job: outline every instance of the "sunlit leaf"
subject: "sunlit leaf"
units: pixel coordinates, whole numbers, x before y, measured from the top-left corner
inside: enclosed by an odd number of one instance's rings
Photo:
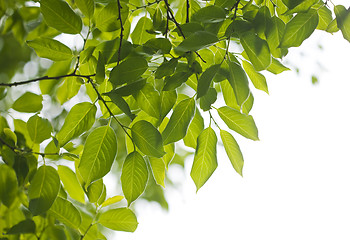
[[[285,71],[291,70],[288,67],[284,66],[281,62],[274,58],[273,57],[271,64],[271,65],[266,69],[270,72],[274,74],[279,74]]]
[[[87,195],[90,202],[92,203],[96,203],[100,198],[103,193],[104,189],[104,184],[102,179],[97,179],[99,180],[95,181],[88,186],[87,188],[86,195]]]
[[[29,187],[28,192],[29,200],[30,198],[29,205],[29,209],[33,215],[38,215],[43,213],[50,209],[56,198],[58,194],[60,187],[60,180],[59,176],[57,172],[53,167],[44,165],[38,169],[33,178]]]
[[[52,127],[48,119],[42,118],[37,115],[33,115],[27,122],[27,128],[29,135],[34,143],[40,143],[47,139],[51,137]]]
[[[242,177],[242,171],[244,163],[243,156],[239,147],[236,141],[232,135],[228,132],[224,130],[220,130],[220,135],[226,152],[232,165],[238,174],[239,173]]]
[[[56,40],[47,38],[39,38],[29,41],[27,41],[28,46],[29,46],[34,49],[38,56],[43,58],[47,58],[54,61],[59,61],[68,60],[72,58],[73,56],[71,49],[62,43]]]
[[[86,102],[75,104],[72,108],[68,114],[62,127],[58,133],[57,132],[56,138],[60,144],[60,146],[63,146],[72,139],[80,135],[91,128],[95,120],[96,109],[97,110],[96,106],[90,103]]]
[[[81,11],[85,16],[91,19],[93,17],[95,6],[94,0],[75,0],[75,3]]]
[[[245,137],[254,140],[259,140],[258,136],[258,132],[257,128],[253,119],[250,115],[245,115],[234,109],[226,106],[225,106],[218,109],[218,112],[221,118],[226,124],[229,128],[235,131]]]
[[[226,17],[226,14],[223,8],[222,8],[218,6],[213,5],[205,7],[202,8],[194,14],[192,16],[191,21],[203,23],[215,23],[224,21]]]
[[[117,30],[121,28],[120,21],[121,20],[124,26],[129,13],[129,9],[128,7],[125,3],[121,1],[120,3],[122,8],[120,10],[117,2],[109,2],[109,4],[104,7],[99,13],[96,18],[96,27],[102,31],[105,32],[111,32]],[[119,15],[119,11],[121,15],[120,17]]]
[[[267,94],[268,92],[268,87],[267,85],[265,76],[255,70],[253,66],[248,62],[246,61],[242,61],[243,67],[248,75],[251,81],[255,87],[256,88],[266,92]]]
[[[192,148],[196,149],[197,143],[197,138],[204,128],[204,120],[200,113],[201,112],[197,109],[196,108],[195,114],[190,124],[186,135],[183,139],[185,145]]]
[[[134,142],[141,152],[145,154],[146,155],[158,158],[162,157],[165,153],[163,147],[163,142],[162,137],[158,130],[150,123],[144,120],[141,120],[132,125],[131,131],[132,137]]]
[[[123,198],[124,200],[124,197],[119,195],[117,195],[112,197],[111,197],[104,201],[101,205],[101,207],[105,207],[110,205],[116,203],[120,202]]]
[[[70,7],[66,1],[60,0],[40,0],[40,7],[46,23],[50,26],[64,33],[73,34],[79,34],[82,29],[82,23],[81,19]]]
[[[156,37],[155,36],[155,35],[149,33],[149,31],[153,28],[153,24],[151,20],[150,19],[146,17],[143,17],[139,19],[136,25],[134,30],[131,35],[132,42],[135,44],[139,44],[140,45],[145,43],[149,40]]]
[[[164,162],[162,158],[159,158],[149,157],[149,160],[153,175],[154,178],[157,184],[162,186],[165,187],[164,183],[165,177],[165,171],[166,167]]]
[[[344,38],[350,42],[350,9],[346,10],[344,6],[340,5],[338,5],[334,7],[334,11],[336,15],[336,19],[338,28],[340,29]]]
[[[210,46],[217,42],[218,40],[217,36],[212,33],[205,31],[197,31],[182,41],[175,49],[175,51],[179,52],[196,51]]]
[[[117,231],[134,232],[136,229],[138,225],[137,219],[135,215],[130,209],[126,208],[118,208],[116,209],[112,209],[102,213],[97,221],[101,224],[106,227]]]
[[[122,187],[124,195],[128,202],[128,206],[140,196],[145,190],[148,178],[148,171],[146,163],[143,157],[138,152],[134,151],[127,156],[124,162],[122,169],[122,173],[121,177]]]
[[[299,13],[290,20],[286,25],[284,35],[281,41],[280,46],[282,48],[297,47],[301,45],[303,41],[309,37],[314,31],[316,28],[318,24],[318,15],[316,10],[310,9],[308,12],[304,13]]]
[[[104,126],[97,128],[91,132],[87,138],[79,165],[78,169],[82,178],[83,178],[85,186],[87,186],[92,182],[105,176],[110,170],[115,157],[117,152],[117,143],[116,136],[113,129],[108,126]]]
[[[58,220],[70,227],[75,228],[73,229],[78,229],[82,221],[82,219],[80,213],[76,207],[70,202],[67,200],[60,197],[57,197],[55,201],[49,211],[49,213],[55,217]]]
[[[326,6],[322,6],[322,7],[318,9],[319,21],[317,27],[317,29],[322,30],[327,30],[328,26],[329,26],[333,19],[331,10],[329,10]]]
[[[205,95],[200,98],[200,107],[203,111],[207,111],[211,109],[211,105],[217,100],[217,93],[215,89],[216,88],[209,88],[209,89]]]
[[[68,193],[70,197],[82,203],[85,203],[84,192],[79,182],[78,181],[76,174],[68,167],[63,165],[59,165],[58,168],[58,172],[65,189]]]
[[[142,89],[135,94],[134,93],[134,98],[135,98],[140,108],[148,114],[153,117],[158,119],[160,116],[160,104],[161,104],[160,100],[160,96],[158,92],[156,91],[152,85],[147,83]]]
[[[0,164],[0,199],[3,204],[9,208],[14,201],[17,195],[18,186],[16,174],[14,170],[10,167],[9,166],[4,164]]]
[[[13,103],[12,108],[17,111],[19,112],[32,113],[37,112],[41,110],[43,106],[42,103],[43,99],[41,95],[38,95],[31,92],[26,92],[21,96]]]
[[[170,143],[178,141],[183,138],[186,134],[189,125],[192,118],[193,118],[195,110],[195,103],[194,99],[190,98],[191,99],[187,99],[180,101],[175,107],[168,123],[162,134],[164,145],[166,145]]]
[[[160,108],[161,114],[160,112],[161,118],[161,120],[166,116],[173,107],[176,102],[177,96],[177,94],[175,90],[171,91],[162,91],[160,95]]]
[[[198,80],[197,91],[197,98],[199,98],[205,95],[206,94],[213,79],[218,72],[220,66],[221,65],[218,64],[214,65],[205,70],[201,75]]]
[[[202,131],[202,132],[198,137],[198,142],[195,154],[194,160],[191,171],[191,177],[196,185],[197,191],[201,188],[210,177],[213,173],[217,167],[217,156],[216,150],[217,138],[215,133],[213,129],[209,127]]]

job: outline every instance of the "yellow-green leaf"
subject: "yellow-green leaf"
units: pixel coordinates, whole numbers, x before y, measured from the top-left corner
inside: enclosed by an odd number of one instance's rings
[[[135,215],[130,209],[126,208],[118,208],[116,209],[112,209],[102,213],[99,218],[98,221],[99,223],[108,228],[118,231],[133,232],[135,231],[138,225],[137,219]]]
[[[242,171],[244,163],[243,155],[242,154],[239,146],[233,136],[228,132],[224,130],[220,130],[220,135],[226,152],[233,167],[236,171],[238,173],[242,176]]]
[[[47,38],[39,38],[29,41],[27,41],[28,46],[29,46],[34,49],[38,56],[43,58],[47,58],[54,61],[59,61],[68,60],[72,58],[73,56],[71,49],[62,43],[56,40]]]

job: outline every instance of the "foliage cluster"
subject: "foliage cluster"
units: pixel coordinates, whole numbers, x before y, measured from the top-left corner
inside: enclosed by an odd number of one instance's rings
[[[136,231],[138,221],[130,206],[139,197],[158,202],[167,207],[163,192],[168,167],[174,163],[183,164],[183,156],[191,148],[195,150],[191,173],[198,192],[217,168],[217,149],[218,135],[235,170],[242,176],[243,156],[233,134],[239,134],[251,140],[259,140],[258,131],[250,111],[254,103],[251,87],[268,92],[264,71],[278,74],[289,69],[280,62],[291,47],[297,47],[317,29],[333,33],[340,30],[346,40],[350,41],[350,9],[318,0],[156,0],[147,2],[140,0],[0,0],[0,95],[1,99],[0,134],[0,231],[5,239],[104,239],[105,228],[120,231]],[[109,172],[114,172],[115,181],[122,186],[122,194],[113,196],[107,193],[103,179]],[[182,154],[180,139],[188,149]],[[220,117],[226,125],[220,126],[215,119]],[[217,101],[218,97],[223,97],[224,101]],[[203,114],[209,119],[204,121]]]

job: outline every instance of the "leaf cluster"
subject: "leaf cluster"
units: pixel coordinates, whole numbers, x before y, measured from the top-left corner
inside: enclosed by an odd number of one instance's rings
[[[0,97],[1,101],[0,130],[0,230],[6,239],[76,239],[107,239],[103,234],[106,229],[134,232],[139,224],[131,204],[139,198],[156,201],[166,208],[167,204],[163,192],[165,185],[172,185],[166,173],[172,164],[183,164],[185,156],[194,153],[190,175],[198,191],[217,169],[217,144],[222,143],[233,168],[238,174],[243,175],[243,155],[236,140],[238,135],[251,140],[260,140],[254,118],[249,114],[254,102],[254,88],[268,93],[268,86],[264,73],[269,72],[277,74],[290,69],[282,64],[282,59],[292,47],[298,47],[318,29],[332,33],[340,31],[346,40],[350,42],[350,10],[340,5],[332,7],[328,1],[314,0],[297,1],[285,0],[211,0],[207,1],[189,0],[157,0],[150,2],[139,0],[18,0],[14,1],[0,0]],[[120,187],[116,195],[109,195],[104,181],[106,174],[111,174]],[[15,82],[14,74],[26,79]],[[31,71],[22,73],[24,63]],[[231,49],[242,49],[238,53]],[[30,74],[37,78],[28,79]]]

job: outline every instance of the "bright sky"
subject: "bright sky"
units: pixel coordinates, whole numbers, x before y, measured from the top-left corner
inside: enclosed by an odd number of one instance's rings
[[[350,240],[350,154],[349,150],[350,122],[349,104],[350,100],[350,85],[349,68],[350,44],[338,34],[332,35],[319,32],[304,43],[300,49],[292,49],[288,59],[299,66],[302,74],[298,76],[292,71],[275,76],[267,75],[270,95],[254,90],[255,102],[252,113],[258,127],[261,141],[255,142],[241,138],[236,135],[245,159],[244,178],[235,173],[222,147],[218,148],[218,168],[209,180],[197,194],[190,175],[192,159],[188,159],[184,174],[176,168],[169,172],[173,179],[177,179],[181,184],[177,190],[166,189],[170,207],[169,212],[162,211],[158,205],[145,202],[137,205],[139,227],[135,233],[118,233],[116,238],[126,240],[143,240],[147,239],[158,240],[199,239],[203,240],[220,239],[257,240],[255,239],[281,240],[327,240],[331,239]],[[317,73],[320,81],[318,85],[311,85],[311,75]],[[322,44],[323,50],[318,50],[318,44]]]

